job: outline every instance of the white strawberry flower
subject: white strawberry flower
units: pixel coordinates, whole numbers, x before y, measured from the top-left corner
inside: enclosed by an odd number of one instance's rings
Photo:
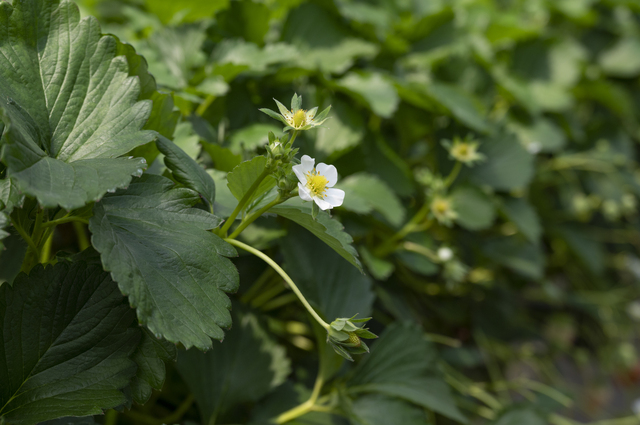
[[[314,167],[315,159],[305,155],[301,157],[301,164],[291,167],[300,181],[298,184],[300,198],[305,201],[314,201],[320,209],[325,210],[342,205],[345,194],[344,190],[332,188],[337,182],[337,169],[332,165],[321,163]]]
[[[318,107],[314,107],[308,111],[301,109],[302,101],[302,96],[294,95],[291,102],[291,111],[276,99],[274,99],[278,107],[280,113],[264,108],[259,110],[286,125],[283,131],[296,130],[306,130],[321,126],[327,119],[331,106],[328,107],[316,115]]]

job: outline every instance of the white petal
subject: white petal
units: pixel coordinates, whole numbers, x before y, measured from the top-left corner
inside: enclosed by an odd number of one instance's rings
[[[337,170],[335,166],[322,163],[319,163],[316,168],[317,172],[327,178],[328,182],[327,187],[333,187],[337,182]]]
[[[315,107],[308,111],[305,113],[307,121],[308,122],[314,118],[316,114],[318,107]]]
[[[299,164],[292,167],[292,169],[298,178],[301,183],[306,185],[307,181],[307,178],[304,171],[304,167],[303,164]]]
[[[314,200],[319,207],[320,209],[324,210],[331,209],[332,207],[332,205],[328,202],[318,197],[313,197]]]
[[[299,193],[298,191],[300,198],[304,201],[311,201],[313,200],[308,191],[301,183],[298,183]]]
[[[285,106],[276,99],[273,100],[276,102],[276,103],[281,114],[282,115],[288,120],[289,119],[293,116],[292,115]]]
[[[332,207],[337,207],[342,205],[345,196],[345,192],[341,189],[337,189],[331,188],[333,189],[327,189],[325,195],[324,200],[331,204]]]
[[[310,157],[307,155],[303,155],[301,159],[301,165],[303,166],[303,170],[305,174],[309,172],[313,171],[315,160],[315,159]]]

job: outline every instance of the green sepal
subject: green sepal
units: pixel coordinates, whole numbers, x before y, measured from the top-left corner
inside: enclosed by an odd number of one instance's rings
[[[318,205],[314,202],[313,201],[312,208],[312,219],[315,221],[318,214],[320,210]]]

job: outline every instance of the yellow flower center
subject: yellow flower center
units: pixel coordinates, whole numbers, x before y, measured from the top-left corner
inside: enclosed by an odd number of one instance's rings
[[[323,198],[326,187],[329,182],[325,176],[318,174],[317,175],[315,171],[307,173],[307,179],[306,188],[310,191],[312,195]]]
[[[300,109],[294,113],[293,118],[293,123],[295,128],[303,127],[306,123],[306,113],[304,110]]]
[[[357,347],[361,345],[361,341],[359,337],[354,333],[350,332],[349,335],[349,342],[353,344]]]
[[[465,143],[461,143],[453,148],[452,153],[453,156],[460,159],[466,159],[473,155],[473,150],[470,145],[469,145]]]
[[[436,214],[442,215],[446,214],[449,210],[450,206],[448,201],[444,199],[437,199],[433,201],[432,207],[433,209]]]

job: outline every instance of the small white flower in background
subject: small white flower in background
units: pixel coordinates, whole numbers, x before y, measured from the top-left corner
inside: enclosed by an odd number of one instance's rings
[[[345,194],[344,190],[332,188],[337,182],[337,171],[335,166],[320,163],[314,168],[315,159],[305,155],[301,157],[301,164],[291,167],[300,181],[298,184],[300,198],[305,201],[314,201],[320,209],[325,210],[342,205]]]
[[[437,254],[438,258],[442,261],[445,262],[453,258],[453,252],[450,248],[446,247],[442,247],[438,249]]]
[[[263,112],[271,117],[280,121],[286,125],[283,131],[294,130],[307,130],[319,126],[326,120],[331,107],[330,105],[316,116],[317,106],[307,111],[302,109],[301,110],[302,96],[294,95],[291,102],[291,110],[287,109],[282,103],[274,99],[278,107],[280,114],[269,109],[265,108],[259,110]]]

